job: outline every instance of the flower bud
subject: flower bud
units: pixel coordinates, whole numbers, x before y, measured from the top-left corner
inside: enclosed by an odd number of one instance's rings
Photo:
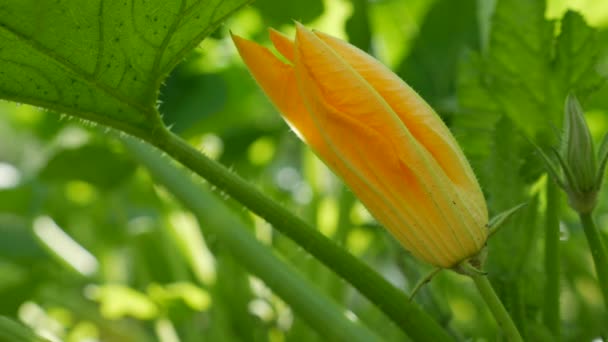
[[[275,31],[271,31],[271,41],[288,62],[283,62],[267,49],[255,43],[232,36],[240,54],[254,77],[293,129],[337,175],[341,177],[377,220],[393,234],[400,243],[416,257],[438,267],[450,268],[478,254],[484,248],[488,234],[488,214],[482,192],[470,166],[456,141],[441,119],[419,95],[391,71],[366,53],[343,41],[319,32],[312,32],[298,24],[295,41]]]
[[[554,151],[559,162],[559,168],[545,158],[552,174],[556,179],[558,183],[567,193],[570,206],[581,214],[591,212],[597,203],[597,195],[602,182],[602,177],[606,163],[606,155],[604,143],[600,149],[600,165],[597,164],[594,149],[593,141],[580,104],[573,94],[568,94],[565,105],[564,128],[561,140],[560,152]],[[557,169],[561,168],[561,174]]]
[[[575,184],[572,185],[581,192],[585,192],[591,190],[595,185],[597,168],[592,138],[581,107],[579,102],[574,95],[569,94],[566,101],[564,123],[564,131],[562,141],[562,154],[563,158],[570,167]]]

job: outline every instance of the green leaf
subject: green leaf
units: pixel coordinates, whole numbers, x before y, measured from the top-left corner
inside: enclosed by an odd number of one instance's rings
[[[571,11],[567,11],[561,21],[561,33],[557,40],[555,63],[554,68],[559,85],[561,86],[560,93],[565,93],[572,92],[579,96],[585,96],[598,89],[605,83],[606,79],[598,73],[598,64],[602,46],[599,42],[598,34],[595,29],[587,26],[583,17],[578,13]]]
[[[38,336],[29,328],[9,318],[4,316],[0,316],[0,341],[25,342],[43,342],[49,341]]]
[[[5,0],[0,6],[0,98],[36,105],[107,125],[141,137],[150,136],[161,123],[155,107],[158,90],[165,77],[177,64],[230,14],[245,4],[247,0],[215,0],[205,1],[183,0],[120,1],[38,0]]]
[[[24,184],[14,188],[0,190],[0,213],[10,213],[21,216],[26,216],[32,212],[37,203],[39,203],[38,198],[36,198],[36,190],[34,186],[30,184]]]
[[[561,116],[563,103],[569,91],[574,91],[583,98],[601,86],[605,80],[597,73],[597,64],[601,46],[597,42],[596,31],[588,26],[580,15],[571,11],[566,13],[561,22],[561,33],[556,37],[554,33],[558,27],[556,22],[545,19],[545,1],[513,0],[501,0],[497,4],[492,21],[488,50],[483,54],[471,54],[461,65],[461,83],[469,87],[459,89],[459,100],[463,111],[484,114],[483,107],[487,107],[511,118],[519,129],[533,139],[538,139],[541,146],[552,143],[552,128],[561,126]],[[487,104],[480,109],[480,102],[475,98],[483,89],[482,104]],[[477,89],[476,93],[470,89]],[[470,82],[475,79],[477,83]]]
[[[3,236],[0,240],[0,259],[9,259],[15,261],[21,261],[26,263],[30,263],[35,260],[44,259],[49,256],[41,247],[39,243],[33,234],[29,226],[31,223],[24,219],[17,216],[7,215],[0,215],[0,236]]]
[[[544,1],[512,0],[498,1],[492,21],[488,53],[484,58],[485,87],[493,94],[495,102],[501,107],[501,111],[508,116],[527,133],[532,135],[541,127],[548,127],[550,122],[558,123],[560,119],[561,110],[554,111],[545,100],[550,93],[550,83],[549,78],[551,62],[551,46],[553,42],[554,24],[544,18],[545,7]],[[560,108],[563,100],[559,101]]]
[[[147,295],[127,286],[119,284],[105,284],[97,287],[92,291],[92,298],[100,304],[100,310],[102,315],[109,319],[116,319],[128,316],[137,318],[142,320],[153,319],[159,316],[159,308]]]
[[[498,214],[491,218],[488,224],[488,227],[490,230],[489,236],[491,236],[498,231],[499,228],[512,216],[518,211],[528,203],[522,203],[508,210],[502,212]]]
[[[253,4],[261,13],[266,21],[265,25],[272,26],[288,25],[293,23],[293,20],[298,20],[299,22],[306,23],[310,22],[324,13],[324,3],[320,0],[294,1],[257,0]]]
[[[472,0],[460,1],[442,0],[434,2],[432,7],[427,14],[412,48],[412,53],[406,58],[398,69],[398,74],[437,110],[441,112],[452,111],[450,103],[455,93],[458,59],[467,47],[472,48],[479,46],[479,34],[476,22],[477,9],[476,1]]]
[[[134,161],[123,154],[111,150],[105,146],[92,144],[90,145],[85,145],[75,149],[67,149],[60,152],[50,159],[40,175],[44,180],[61,181],[66,181],[74,179],[81,180],[102,188],[109,188],[117,186],[134,172],[136,165]]]
[[[350,43],[367,52],[372,52],[372,35],[369,18],[369,0],[352,0],[353,9],[352,13],[345,24],[345,30],[348,36]]]
[[[604,137],[600,146],[598,155],[599,165],[596,183],[597,190],[599,191],[602,185],[606,166],[608,163],[608,133]]]
[[[195,63],[186,63],[177,67],[168,79],[160,97],[161,102],[160,106],[160,110],[163,115],[163,121],[175,132],[180,134],[190,129],[201,121],[221,111],[226,104],[227,93],[228,91],[225,81],[221,75],[216,73],[208,73],[192,72],[188,66]],[[195,59],[194,62],[200,64],[200,60]],[[239,120],[242,117],[236,116]]]

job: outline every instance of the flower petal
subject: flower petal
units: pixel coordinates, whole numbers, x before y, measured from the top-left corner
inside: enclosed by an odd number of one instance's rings
[[[364,201],[369,209],[375,212],[385,211],[381,223],[391,227],[403,227],[407,224],[398,213],[385,210],[387,200],[383,195],[374,190],[368,181],[354,174],[329,148],[320,135],[297,90],[294,72],[292,67],[282,62],[266,48],[237,36],[232,37],[243,59],[254,77],[284,117],[311,147],[319,157],[325,161],[331,169],[341,176],[350,179],[349,184],[352,188],[357,189],[356,193],[360,199]],[[398,239],[416,256],[424,260],[435,262],[429,251],[419,247],[419,242],[415,244],[409,241],[413,238],[402,232],[397,232]],[[283,55],[290,56],[285,52],[293,48],[293,43],[284,36],[270,33],[277,48]]]
[[[487,230],[479,228],[487,223],[487,210],[483,196],[472,170],[454,138],[440,118],[417,93],[398,77],[382,64],[354,46],[323,33],[315,32],[315,34],[346,62],[351,67],[381,96],[418,143],[428,152],[441,171],[431,173],[435,180],[428,180],[428,184],[437,183],[448,185],[442,190],[451,192],[452,201],[447,201],[446,204],[459,203],[460,207],[449,206],[443,205],[441,211],[448,216],[448,221],[463,220],[467,229],[468,234],[481,249],[487,237]],[[412,164],[412,154],[402,154],[403,161],[413,170],[421,169],[419,165]],[[450,181],[437,180],[443,178],[440,172],[449,177]]]
[[[278,51],[287,59],[293,64],[295,60],[295,50],[294,52],[295,47],[293,41],[288,37],[282,33],[278,31],[271,28],[269,30],[270,38],[273,44]]]
[[[419,227],[410,234],[417,235],[425,247],[437,252],[446,250],[459,256],[443,257],[443,262],[427,261],[443,265],[447,262],[456,262],[479,250],[478,244],[481,237],[467,236],[467,231],[462,231],[459,224],[462,220],[451,205],[456,194],[444,175],[432,175],[438,172],[438,165],[427,157],[428,152],[421,148],[387,103],[352,68],[317,37],[302,27],[298,27],[296,42],[296,73],[301,93],[320,132],[326,142],[352,171],[363,173],[362,178],[370,180],[375,188],[390,199],[392,210],[410,217],[407,221]],[[400,159],[404,155],[408,163],[404,165]],[[382,213],[373,212],[380,221]],[[363,142],[360,137],[371,137]],[[341,175],[349,185],[349,179]],[[441,244],[443,248],[437,248],[436,243]],[[444,215],[444,209],[450,212]]]
[[[301,139],[308,143],[314,145],[318,135],[313,134],[316,130],[298,93],[294,70],[292,66],[285,63],[280,60],[268,49],[254,42],[247,40],[233,34],[232,38],[240,54],[254,78],[293,129],[294,129]]]
[[[484,206],[475,209],[481,216],[485,215],[487,221],[487,211],[483,197],[474,174],[456,141],[442,120],[426,102],[410,87],[384,65],[359,49],[341,40],[323,33],[315,32],[315,35],[327,44],[351,66],[384,98],[418,142],[429,152],[451,180],[475,197],[474,202]]]

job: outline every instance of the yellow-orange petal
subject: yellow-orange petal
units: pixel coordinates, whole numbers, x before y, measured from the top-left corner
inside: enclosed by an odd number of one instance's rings
[[[445,265],[457,261],[478,250],[466,233],[452,228],[449,217],[442,215],[442,209],[447,208],[449,199],[442,198],[446,191],[444,183],[437,182],[426,174],[436,172],[436,168],[426,162],[423,151],[416,146],[416,142],[382,98],[377,95],[374,90],[319,39],[299,26],[296,38],[296,73],[302,95],[309,106],[309,110],[328,145],[335,150],[335,155],[349,164],[351,169],[364,173],[363,178],[372,180],[377,188],[388,198],[394,212],[411,212],[410,222],[418,226],[411,234],[419,235],[425,248],[431,247],[436,257],[442,257],[440,261],[425,259],[437,265]],[[371,148],[371,141],[356,141],[365,135],[365,131],[376,140],[383,142],[385,147],[391,154],[387,155],[377,148]],[[406,178],[400,164],[392,162],[401,154],[405,154],[408,160],[407,169],[411,171],[412,177]],[[419,189],[420,198],[414,198],[407,193],[407,189]],[[336,121],[337,113],[342,113],[342,121]],[[346,125],[347,119],[358,124],[354,125]],[[383,213],[373,213],[379,220]],[[438,255],[450,252],[451,256]],[[349,179],[341,175],[349,185]],[[362,128],[355,131],[354,127]],[[426,216],[421,213],[431,213]],[[409,250],[413,246],[406,246]]]
[[[460,227],[480,249],[487,239],[487,230],[482,228],[487,222],[487,211],[481,190],[469,165],[452,135],[436,113],[407,85],[386,67],[360,50],[336,38],[317,32],[315,34],[337,54],[371,86],[399,118],[422,148],[430,153],[429,164],[438,164],[439,170],[432,165],[427,165],[430,177],[423,182],[443,186],[439,190],[440,194],[435,201],[435,205],[439,207],[439,212],[445,216],[446,224],[456,221],[464,222]],[[334,84],[341,84],[345,81],[332,82],[332,78],[317,77],[322,87],[332,88],[337,95],[327,101],[333,104],[337,100],[348,98]],[[404,163],[414,171],[422,169],[412,158],[413,154],[407,149],[400,149]],[[323,63],[318,63],[310,69],[314,71]],[[442,201],[440,197],[449,197],[450,201]],[[346,108],[346,112],[353,114],[353,110]],[[449,177],[449,181],[442,179],[444,175]],[[357,105],[356,108],[366,109]],[[325,89],[322,93],[329,93]],[[364,120],[369,123],[366,117]]]
[[[439,116],[433,110],[416,92],[385,66],[359,49],[341,40],[323,33],[315,32],[317,36],[327,44],[351,66],[384,98],[418,142],[428,150],[450,179],[470,195],[474,197],[473,203],[480,206],[471,209],[483,220],[483,215],[487,221],[487,212],[484,199],[473,172],[463,153],[450,132]]]
[[[293,41],[288,37],[282,33],[276,30],[271,28],[269,31],[269,35],[272,42],[276,49],[288,60],[292,63],[294,63],[295,57],[295,53],[294,49],[295,49]]]
[[[270,35],[274,45],[294,66],[283,63],[265,48],[239,38],[235,39],[235,43],[257,81],[290,124],[312,148],[348,185],[382,224],[415,256],[437,266],[449,267],[480,250],[488,235],[483,226],[488,221],[485,203],[470,167],[450,133],[438,117],[418,95],[387,69],[367,55],[346,43],[319,33],[313,34],[297,24],[296,42],[272,29]]]
[[[398,146],[398,151],[408,162],[408,166],[416,170],[422,170],[428,168],[424,155],[407,128],[400,120],[386,101],[344,60],[320,39],[302,26],[298,24],[296,39],[296,62],[295,67],[298,83],[303,96],[308,95],[309,101],[322,101],[330,105],[339,111],[362,122],[371,129],[383,133],[382,138]],[[421,175],[421,177],[428,177],[428,182],[432,181],[429,175]],[[309,108],[309,112],[313,115],[318,114]],[[344,144],[343,148],[348,148],[349,144]],[[306,78],[311,78],[306,82],[302,81]]]
[[[258,83],[290,124],[311,147],[316,154],[327,163],[330,168],[340,175],[350,180],[349,184],[355,191],[358,196],[372,212],[378,212],[385,211],[381,221],[384,225],[392,227],[404,227],[409,223],[403,221],[402,214],[384,210],[389,204],[384,196],[376,191],[374,186],[367,180],[353,173],[346,164],[336,157],[321,137],[301,99],[297,91],[292,91],[295,84],[293,69],[279,60],[267,49],[253,42],[248,41],[240,37],[233,35],[233,39],[243,59]],[[414,238],[402,232],[397,232],[396,236],[418,258],[436,263],[429,251],[420,247],[420,242],[409,242]],[[278,42],[277,46],[290,46]]]
[[[236,35],[231,36],[240,54],[251,73],[254,78],[272,102],[283,115],[286,120],[301,138],[306,142],[313,145],[318,136],[313,134],[316,130],[297,91],[297,84],[295,80],[295,73],[293,67],[281,61],[268,49],[256,43],[242,38]]]

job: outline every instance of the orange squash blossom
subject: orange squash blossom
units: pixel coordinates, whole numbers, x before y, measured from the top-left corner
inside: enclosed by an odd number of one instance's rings
[[[437,114],[418,94],[380,62],[348,43],[320,32],[312,32],[297,23],[295,41],[274,30],[270,30],[270,37],[275,47],[288,62],[283,62],[265,47],[237,36],[233,36],[234,43],[253,76],[292,128],[336,174],[340,176],[379,222],[385,227],[416,257],[438,267],[449,268],[479,253],[485,245],[488,235],[488,217],[486,204],[475,175],[453,136]]]

